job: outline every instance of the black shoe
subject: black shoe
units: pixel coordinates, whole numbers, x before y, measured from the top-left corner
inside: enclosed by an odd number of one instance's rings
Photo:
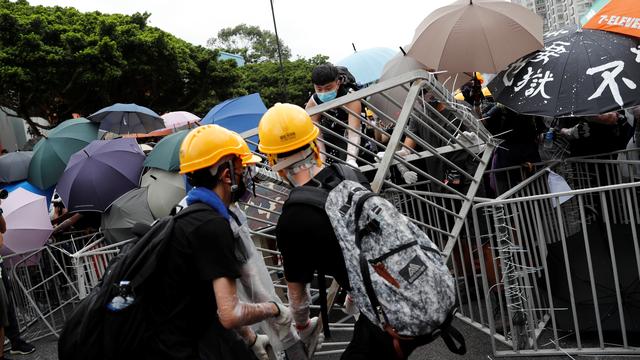
[[[35,352],[36,348],[31,344],[21,339],[11,342],[11,345],[10,354],[14,355],[18,354],[23,355],[31,354],[31,353]]]

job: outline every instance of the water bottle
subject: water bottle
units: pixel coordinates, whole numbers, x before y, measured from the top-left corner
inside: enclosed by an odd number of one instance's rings
[[[118,288],[118,295],[113,298],[107,305],[108,309],[113,312],[118,312],[126,308],[132,304],[135,300],[133,294],[129,281],[120,281]]]
[[[543,145],[545,150],[550,150],[553,148],[554,132],[553,128],[549,128],[549,130],[545,133],[544,140],[544,145]]]

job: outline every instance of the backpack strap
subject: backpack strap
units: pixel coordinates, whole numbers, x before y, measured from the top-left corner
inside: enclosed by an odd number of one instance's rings
[[[329,326],[328,307],[327,301],[326,282],[326,278],[324,272],[320,269],[318,269],[318,278],[317,276],[318,284],[318,292],[320,304],[320,314],[322,321],[323,327],[323,331],[326,338],[330,338],[331,334]]]
[[[452,324],[457,308],[454,308],[449,314],[447,318],[443,324],[439,328],[440,332],[439,335],[443,340],[448,349],[452,352],[459,355],[464,355],[466,352],[466,343],[464,337]]]
[[[306,204],[324,210],[326,201],[330,192],[322,188],[313,187],[307,186],[300,186],[302,187],[297,187],[291,190],[288,198],[284,204],[285,207],[289,205],[296,204]]]

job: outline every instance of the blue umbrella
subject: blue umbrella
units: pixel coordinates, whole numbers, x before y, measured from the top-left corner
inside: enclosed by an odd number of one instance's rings
[[[122,138],[113,140],[97,140],[92,142],[83,149],[72,155],[66,168],[57,185],[56,189],[69,211],[104,211],[112,202],[125,193],[138,186],[142,172],[145,157],[134,138]]]
[[[233,131],[239,133],[256,128],[262,116],[267,110],[258,92],[245,96],[227,100],[217,105],[209,111],[205,117],[199,122],[203,125],[210,124],[216,124]],[[257,135],[249,139],[257,144],[258,141]],[[249,144],[251,149],[254,150],[256,146]]]
[[[382,74],[385,64],[398,52],[391,49],[377,47],[355,52],[355,53],[337,62],[336,65],[343,66],[347,68],[354,76],[358,85],[366,85],[374,82],[379,79]]]
[[[21,188],[35,194],[40,195],[45,197],[47,202],[47,206],[49,206],[51,201],[55,185],[43,190],[33,185],[27,181],[15,182],[17,183],[6,184],[0,187],[0,189],[5,189],[10,193],[16,189]]]
[[[161,129],[165,127],[163,119],[155,112],[145,107],[134,104],[127,104],[118,103],[102,109],[86,117],[93,122],[100,123],[100,129],[106,131],[118,134],[141,133],[149,133],[155,130]]]

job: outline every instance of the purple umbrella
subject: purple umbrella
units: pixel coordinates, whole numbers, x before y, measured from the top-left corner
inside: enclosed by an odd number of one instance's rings
[[[145,157],[135,140],[131,138],[122,138],[113,140],[96,140],[92,142],[83,149],[72,155],[66,168],[58,183],[56,190],[69,211],[96,211],[103,212],[112,202],[131,189],[138,187]]]
[[[7,224],[7,230],[4,236],[4,247],[3,254],[12,253],[22,253],[32,250],[41,248],[46,242],[50,236],[53,230],[49,217],[45,197],[28,191],[22,188],[17,188],[9,194],[8,198],[2,202],[3,214]]]

